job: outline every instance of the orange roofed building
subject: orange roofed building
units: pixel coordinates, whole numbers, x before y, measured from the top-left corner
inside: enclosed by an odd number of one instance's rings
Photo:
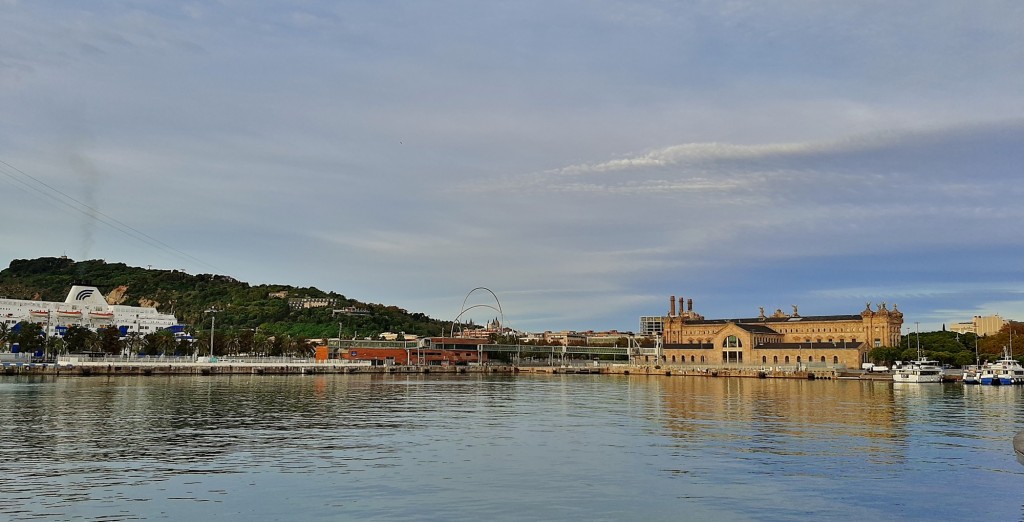
[[[344,347],[337,350],[332,358],[350,361],[369,361],[373,365],[397,365],[458,366],[487,362],[487,354],[478,352],[477,347],[479,340],[459,338],[444,338],[437,337],[423,339],[419,346],[411,346],[406,348],[388,347]]]

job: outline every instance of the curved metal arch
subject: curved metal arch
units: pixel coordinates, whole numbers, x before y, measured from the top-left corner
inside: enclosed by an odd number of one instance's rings
[[[500,309],[495,307],[491,305],[483,304],[477,304],[464,309],[452,322],[452,326],[450,330],[450,337],[454,337],[454,328],[458,321],[464,313],[475,308],[488,308],[496,311],[501,312]]]
[[[503,310],[502,310],[500,301],[495,293],[491,290],[489,288],[480,286],[469,291],[465,297],[459,313],[453,321],[450,330],[450,336],[454,338],[454,328],[458,321],[466,311],[474,308],[483,307],[487,307],[497,311],[500,316],[501,326],[503,329],[506,325]],[[466,304],[472,294],[479,290],[489,292],[495,301],[497,308],[489,305],[474,305],[466,309]]]
[[[484,290],[491,294],[495,301],[499,312],[503,317],[503,311],[502,313],[500,301],[494,292],[488,288],[484,287],[477,287],[468,292],[462,304],[462,311],[464,311],[466,303],[471,295],[478,290]]]

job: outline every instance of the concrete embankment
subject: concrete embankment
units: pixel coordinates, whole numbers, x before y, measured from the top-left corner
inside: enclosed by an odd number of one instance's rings
[[[612,364],[610,365],[550,367],[517,367],[515,371],[526,373],[577,374],[641,375],[650,376],[680,376],[713,377],[775,378],[798,379],[838,379],[841,373],[829,368],[811,369],[801,369],[765,367],[766,368],[748,367],[679,366],[642,365]]]
[[[101,362],[79,362],[70,364],[36,363],[31,364],[3,365],[3,375],[52,375],[75,376],[110,375],[230,375],[237,374],[276,375],[299,374],[351,374],[356,373],[379,374],[439,373],[448,374],[477,373],[514,373],[514,368],[509,366],[375,366],[356,364],[340,364],[305,362],[247,362],[243,363],[229,362],[148,362],[126,361],[105,361]]]
[[[273,375],[296,374],[421,374],[432,373],[449,374],[510,373],[551,374],[586,374],[664,376],[723,377],[802,379],[854,379],[892,381],[891,375],[882,373],[844,372],[833,368],[754,367],[676,366],[614,364],[550,366],[522,366],[500,365],[466,366],[391,366],[302,360],[285,361],[275,360],[262,361],[258,360],[241,361],[221,360],[217,362],[184,360],[163,361],[159,360],[106,360],[99,361],[76,361],[72,363],[35,363],[3,364],[3,375],[53,375],[76,376],[103,375],[203,375],[262,374]]]

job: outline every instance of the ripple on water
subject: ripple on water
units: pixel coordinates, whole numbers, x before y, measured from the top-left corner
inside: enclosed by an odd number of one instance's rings
[[[1024,469],[1006,456],[1009,437],[1023,423],[1020,388],[898,387],[856,382],[588,376],[340,376],[0,379],[0,437],[13,443],[0,445],[0,516],[28,520],[118,520],[223,516],[271,519],[566,519],[699,519],[890,518],[971,517],[976,513],[971,489],[991,499],[992,517],[1006,519],[1021,514],[1010,499],[1021,490]]]

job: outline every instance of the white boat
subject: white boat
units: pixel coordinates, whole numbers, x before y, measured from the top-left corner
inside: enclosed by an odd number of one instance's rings
[[[1010,337],[1010,349],[1004,346],[1003,351],[1003,357],[995,362],[986,365],[987,373],[983,373],[981,380],[982,384],[1003,385],[1024,384],[1024,367],[1017,360],[1012,357],[1012,331]]]
[[[893,381],[899,383],[937,383],[942,382],[944,371],[937,361],[920,358],[916,360],[903,363],[898,361],[893,370]]]
[[[1003,385],[1024,384],[1024,367],[1016,360],[1009,356],[1008,352],[1004,351],[1004,357],[993,363],[987,365],[991,375],[986,375],[982,382],[984,384]],[[988,380],[987,384],[984,380]]]
[[[1000,384],[995,372],[991,365],[992,364],[986,364],[979,370],[979,380],[980,384],[985,385],[996,385]]]
[[[981,384],[980,369],[976,366],[966,366],[963,371],[962,376],[961,382],[964,384]]]
[[[144,335],[177,326],[178,322],[174,315],[159,312],[156,308],[124,305],[109,305],[97,287],[78,285],[73,285],[64,302],[11,299],[0,296],[0,309],[7,314],[0,321],[10,327],[19,322],[27,320],[37,323],[44,323],[47,335],[54,336],[63,335],[58,329],[63,329],[69,326],[79,326],[91,329],[95,329],[103,325],[117,325],[123,328],[125,333],[136,332]]]
[[[918,333],[917,359],[906,363],[897,361],[893,369],[893,381],[897,383],[941,383],[944,375],[944,371],[940,364],[936,361],[925,359],[922,355]]]

